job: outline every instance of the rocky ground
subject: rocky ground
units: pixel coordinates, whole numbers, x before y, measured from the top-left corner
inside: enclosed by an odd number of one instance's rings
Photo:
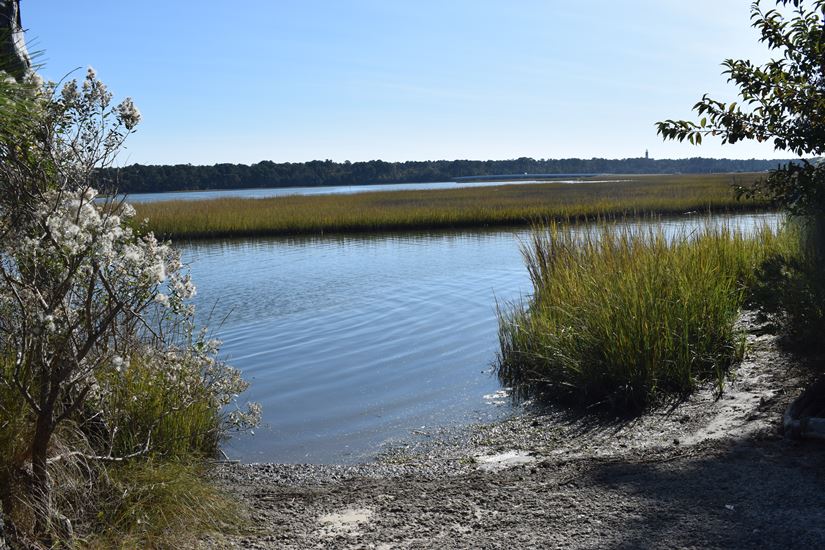
[[[703,388],[690,399],[661,408],[631,421],[577,416],[559,411],[532,411],[498,423],[420,438],[372,463],[353,466],[223,465],[217,473],[218,479],[250,509],[250,528],[238,536],[214,536],[200,543],[207,548],[669,548],[825,548],[825,446],[818,442],[785,440],[780,433],[781,413],[810,379],[810,372],[779,351],[774,337],[759,330],[752,319],[744,319],[749,327],[747,359],[735,370],[720,399],[712,387]]]

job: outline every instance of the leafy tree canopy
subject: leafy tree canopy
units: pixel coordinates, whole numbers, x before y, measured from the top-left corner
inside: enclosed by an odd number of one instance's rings
[[[739,101],[723,102],[705,95],[694,105],[699,121],[669,120],[657,123],[658,132],[664,138],[701,144],[704,136],[720,136],[723,143],[735,143],[742,140],[772,141],[776,149],[790,151],[800,156],[810,155],[819,156],[825,153],[825,0],[776,0],[775,8],[764,10],[761,1],[757,0],[751,6],[752,26],[760,32],[759,40],[778,55],[761,67],[748,60],[727,59],[723,63],[724,75],[739,88]],[[758,188],[742,191],[747,194],[765,194],[790,212],[800,214],[825,213],[825,167],[820,163],[801,162],[789,164],[771,173]]]

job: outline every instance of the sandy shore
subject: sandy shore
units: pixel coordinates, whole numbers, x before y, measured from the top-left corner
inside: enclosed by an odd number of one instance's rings
[[[781,414],[812,375],[777,349],[775,337],[764,333],[747,317],[749,356],[735,370],[721,399],[709,385],[685,401],[654,410],[631,421],[577,416],[565,411],[532,411],[498,423],[423,437],[373,463],[352,466],[224,465],[215,475],[249,510],[250,528],[242,535],[210,537],[200,547],[232,548],[825,548],[825,447],[819,443],[784,440],[779,430]]]

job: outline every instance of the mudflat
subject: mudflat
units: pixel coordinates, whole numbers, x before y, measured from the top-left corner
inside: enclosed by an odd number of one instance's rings
[[[825,548],[825,444],[785,439],[780,430],[782,412],[811,379],[811,371],[778,349],[776,340],[747,313],[741,321],[748,332],[748,356],[733,372],[721,397],[711,385],[682,401],[666,404],[634,419],[613,419],[558,410],[534,410],[494,424],[419,436],[373,463],[343,466],[257,464],[220,466],[214,475],[248,509],[249,525],[240,535],[210,537],[198,542],[202,548],[509,548]]]

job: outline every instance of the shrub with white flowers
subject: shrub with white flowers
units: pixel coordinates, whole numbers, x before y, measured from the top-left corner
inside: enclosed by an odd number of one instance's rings
[[[86,458],[107,460],[153,452],[171,415],[201,414],[205,419],[197,445],[215,447],[225,429],[252,427],[261,414],[256,404],[241,412],[233,403],[246,386],[239,373],[218,359],[218,342],[195,330],[192,307],[186,302],[196,291],[175,250],[133,222],[134,210],[125,202],[98,198],[93,185],[96,169],[110,165],[141,118],[131,99],[112,106],[112,95],[90,68],[82,83],[44,84],[32,76],[25,83],[0,82],[0,348],[0,384],[18,391],[31,411],[33,430],[30,451],[33,493],[38,500],[40,529],[48,529],[50,488],[49,463],[56,459],[51,440],[60,423],[71,422],[88,432],[94,454],[84,451]],[[171,393],[155,401],[148,417],[144,398],[133,393],[159,387]],[[186,445],[192,445],[194,435],[188,432]],[[133,382],[142,376],[146,385]]]

